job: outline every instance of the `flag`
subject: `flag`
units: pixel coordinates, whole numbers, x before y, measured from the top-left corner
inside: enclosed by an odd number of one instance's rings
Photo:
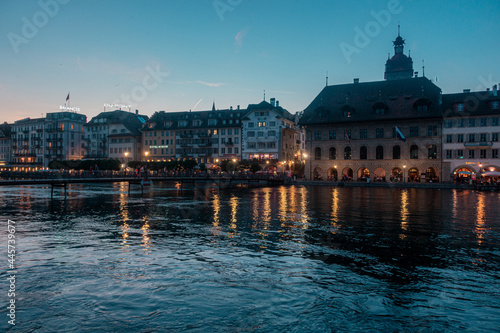
[[[345,129],[345,133],[344,136],[345,134],[345,139],[348,140],[349,146],[350,144],[350,137],[348,133],[347,129]]]
[[[66,100],[67,102],[70,98],[70,93],[68,93]]]
[[[406,142],[406,138],[405,137],[402,133],[397,126],[395,127],[396,135],[401,141]]]

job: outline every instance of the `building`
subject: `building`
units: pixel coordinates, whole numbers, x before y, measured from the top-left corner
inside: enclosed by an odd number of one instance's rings
[[[270,103],[263,101],[258,104],[250,104],[242,120],[243,137],[243,159],[256,159],[262,162],[272,161],[273,162],[284,161],[292,162],[297,159],[301,159],[301,140],[300,131],[295,121],[295,117],[286,110],[279,106],[279,102],[271,97]]]
[[[142,129],[142,140],[145,160],[159,161],[173,159],[193,159],[201,163],[217,163],[224,159],[234,159],[241,160],[241,120],[244,110],[230,108],[222,110],[217,110],[214,105],[211,111],[194,111],[170,112],[160,111],[155,113]]]
[[[478,177],[485,171],[500,171],[499,151],[500,147],[499,137],[500,133],[500,117],[498,88],[495,84],[492,90],[473,92],[464,89],[463,93],[443,94],[444,121],[443,126],[443,139],[444,161],[449,162],[452,180],[460,181]]]
[[[394,56],[387,61],[385,68],[385,81],[361,82],[355,78],[354,83],[326,86],[303,112],[300,122],[306,129],[306,138],[307,160],[305,168],[305,179],[346,179],[380,181],[449,181],[449,163],[443,163],[441,138],[442,122],[441,89],[425,77],[417,77],[413,70],[412,60],[403,53],[404,40],[399,35],[394,42]]]
[[[102,112],[90,120],[84,127],[85,132],[84,137],[85,144],[84,145],[85,153],[84,158],[89,159],[108,159],[106,158],[118,159],[125,163],[129,160],[133,160],[138,159],[141,153],[141,147],[140,142],[141,134],[139,130],[148,119],[146,115],[140,115],[136,109],[135,113],[119,110]]]
[[[45,155],[46,149],[51,146],[51,143],[45,140],[44,134],[45,130],[45,118],[37,118],[33,119],[29,118],[25,118],[14,122],[12,126],[11,138],[12,150],[11,162],[14,167],[46,167],[47,165]]]
[[[5,124],[0,125],[0,166],[4,166],[10,163],[11,159],[11,149],[12,151],[11,142],[11,127],[12,126],[7,123],[3,123]]]
[[[45,126],[37,127],[35,133],[31,133],[36,142],[35,148],[40,150],[38,140],[45,135],[46,143],[43,161],[44,166],[48,166],[49,162],[53,160],[81,160],[84,155],[83,140],[84,126],[87,119],[85,115],[67,111],[63,112],[47,113],[45,120]]]

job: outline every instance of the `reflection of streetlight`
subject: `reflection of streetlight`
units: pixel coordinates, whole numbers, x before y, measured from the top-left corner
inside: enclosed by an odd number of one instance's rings
[[[403,165],[403,178],[404,182],[406,182],[405,173],[405,171],[406,165]]]

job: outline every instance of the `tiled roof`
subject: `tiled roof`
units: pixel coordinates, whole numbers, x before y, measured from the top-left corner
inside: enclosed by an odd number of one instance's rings
[[[325,87],[304,111],[299,123],[303,125],[330,123],[337,123],[392,120],[403,119],[432,118],[441,117],[440,88],[424,77],[418,77],[409,79],[393,80],[335,85]],[[428,111],[420,112],[416,106],[420,104],[428,105]],[[383,115],[377,115],[375,111],[378,107],[386,109]],[[351,111],[351,117],[344,117],[344,111]]]
[[[447,94],[443,94],[443,108],[445,117],[458,117],[463,116],[486,115],[500,115],[500,109],[493,109],[493,102],[499,102],[500,98],[499,93],[496,97],[493,91],[479,91],[477,92],[471,92]],[[464,107],[464,111],[457,111],[457,105],[462,103]]]

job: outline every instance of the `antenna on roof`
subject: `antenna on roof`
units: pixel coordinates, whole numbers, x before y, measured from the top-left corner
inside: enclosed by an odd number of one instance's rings
[[[326,73],[326,86],[328,86],[328,70]]]
[[[422,59],[422,74],[424,78],[425,76],[425,70],[424,59]]]
[[[263,91],[264,100],[265,102],[265,88]]]
[[[400,21],[398,21],[398,38],[400,35]]]

